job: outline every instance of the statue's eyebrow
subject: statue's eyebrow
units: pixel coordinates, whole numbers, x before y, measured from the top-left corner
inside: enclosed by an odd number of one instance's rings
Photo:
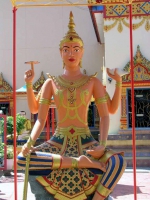
[[[75,46],[72,48],[76,48],[76,47],[80,48],[80,46]]]
[[[63,46],[63,48],[67,47],[65,48],[71,48],[67,46]]]

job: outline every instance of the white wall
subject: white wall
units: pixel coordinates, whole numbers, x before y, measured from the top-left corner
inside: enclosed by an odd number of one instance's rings
[[[16,13],[17,19],[17,78],[16,85],[17,89],[21,88],[25,84],[23,79],[25,71],[30,68],[29,65],[25,65],[24,61],[37,60],[41,63],[35,66],[35,82],[40,76],[42,70],[46,76],[47,71],[52,75],[57,75],[63,72],[61,59],[59,51],[59,43],[62,38],[68,29],[69,15],[70,11],[73,11],[75,24],[76,24],[76,30],[77,32],[83,40],[85,45],[85,51],[83,61],[83,69],[86,69],[88,75],[95,73],[96,71],[99,72],[98,77],[101,80],[101,73],[102,59],[104,52],[104,47],[98,43],[95,34],[92,22],[89,11],[87,7],[36,7],[32,8],[19,8]],[[0,70],[3,74],[4,79],[12,86],[12,80],[13,76],[12,71],[12,42],[13,21],[12,6],[10,0],[0,0]],[[17,110],[20,111],[20,101],[17,104]]]
[[[68,29],[69,13],[72,9],[74,16],[74,20],[76,24],[76,30],[83,40],[85,45],[85,52],[83,60],[83,69],[86,69],[88,74],[94,73],[96,71],[100,71],[98,76],[101,80],[101,73],[100,68],[102,64],[103,50],[104,52],[103,46],[99,45],[97,42],[94,30],[89,11],[87,7],[40,7],[32,8],[19,8],[17,11],[17,89],[24,85],[24,79],[23,81],[24,72],[30,67],[24,64],[24,61],[37,60],[41,63],[35,66],[35,81],[40,77],[41,71],[48,72],[53,75],[57,75],[63,72],[62,67],[62,63],[59,51],[59,43],[62,38]],[[2,72],[5,79],[12,85],[12,8],[10,0],[6,0],[4,1],[0,1],[0,55],[0,72]]]
[[[31,114],[28,107],[27,101],[27,97],[25,96],[17,96],[16,103],[17,106],[16,113],[20,113],[20,111],[25,111],[26,113],[26,118],[29,119],[31,118]]]
[[[126,64],[130,61],[130,45],[129,28],[128,28],[123,25],[123,32],[119,33],[116,26],[111,30],[107,32],[104,33],[105,41],[105,57],[106,67],[113,68],[119,68],[123,69]],[[145,22],[141,27],[133,31],[133,55],[134,57],[137,49],[138,44],[143,55],[143,56],[150,60],[149,48],[150,44],[150,32],[145,30]],[[120,126],[121,108],[120,110],[120,107],[115,115],[110,115],[110,125],[109,134],[116,134],[120,128]],[[115,86],[115,81],[113,81],[110,85],[107,80],[107,90],[111,97],[113,95]],[[110,20],[109,22],[105,20],[105,25],[111,24],[115,21]],[[142,20],[137,20],[139,19],[133,19],[133,23],[137,23]]]

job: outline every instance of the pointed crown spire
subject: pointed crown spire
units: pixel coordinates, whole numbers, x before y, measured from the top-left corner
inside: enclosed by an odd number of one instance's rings
[[[62,48],[63,44],[63,43],[68,42],[77,42],[82,46],[83,46],[83,42],[82,40],[76,32],[74,28],[75,28],[75,25],[72,10],[70,13],[68,28],[70,29],[68,31],[60,42],[60,48]]]

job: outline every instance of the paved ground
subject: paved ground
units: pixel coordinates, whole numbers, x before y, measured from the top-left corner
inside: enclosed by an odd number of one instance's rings
[[[134,200],[134,193],[133,174],[132,170],[127,169],[122,177],[118,183],[116,187],[111,195],[114,199],[115,200]],[[150,169],[137,169],[136,177],[137,181],[137,186],[136,188],[137,192],[137,200],[150,200]],[[13,180],[10,179],[11,182],[1,183],[0,184],[0,200],[14,200],[14,189]],[[17,200],[22,200],[23,186],[23,178],[22,174],[18,173],[18,181],[17,185],[18,187],[17,192],[18,190],[18,195]],[[30,189],[30,186],[28,186],[28,195],[27,199],[30,200],[35,200],[35,199]],[[6,177],[5,175],[4,179]]]

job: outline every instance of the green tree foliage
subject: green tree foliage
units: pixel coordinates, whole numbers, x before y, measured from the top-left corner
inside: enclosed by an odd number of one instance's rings
[[[18,114],[16,116],[16,129],[18,134],[20,134],[23,129],[25,128],[24,126],[26,119],[25,117],[21,116]],[[11,134],[12,135],[14,131],[13,120],[14,120],[12,116],[7,116],[6,127],[7,125],[7,134]],[[0,132],[2,135],[4,128],[4,121],[3,117],[0,121]]]

